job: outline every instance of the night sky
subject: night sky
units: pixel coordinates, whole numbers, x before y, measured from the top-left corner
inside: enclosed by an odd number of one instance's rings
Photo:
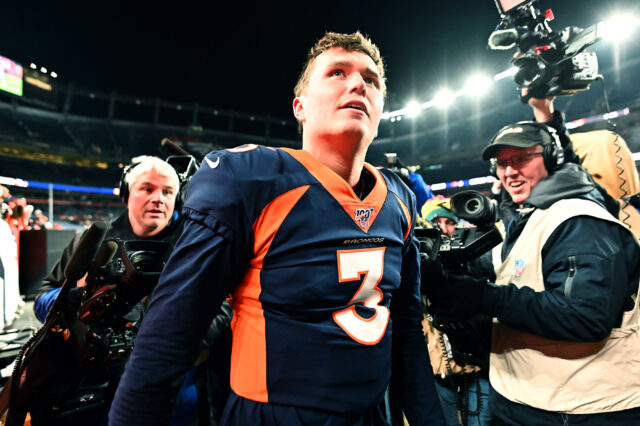
[[[57,72],[61,83],[73,82],[79,87],[97,90],[114,90],[123,94],[167,99],[291,119],[292,90],[308,48],[326,31],[351,32],[357,29],[370,36],[380,48],[387,65],[389,93],[386,110],[402,107],[411,97],[423,101],[431,99],[438,88],[445,85],[458,90],[472,71],[480,70],[492,75],[509,67],[510,53],[486,50],[486,41],[499,19],[493,0],[427,1],[246,2],[242,1],[196,3],[187,1],[166,3],[114,2],[14,2],[3,5],[0,18],[0,54],[27,65],[31,62]],[[558,30],[570,24],[585,27],[607,17],[609,11],[622,9],[640,14],[640,0],[539,0],[541,10],[551,6],[557,16],[551,27]],[[638,47],[638,37],[630,42]]]

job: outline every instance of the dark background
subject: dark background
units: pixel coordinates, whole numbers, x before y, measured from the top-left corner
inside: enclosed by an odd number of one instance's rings
[[[492,75],[509,67],[510,53],[486,50],[486,40],[500,18],[492,0],[430,1],[230,2],[18,2],[3,5],[0,15],[0,53],[27,66],[31,62],[57,72],[60,83],[73,82],[79,87],[188,102],[291,119],[292,90],[308,48],[326,31],[351,32],[358,29],[371,37],[380,48],[387,65],[389,94],[385,110],[399,109],[412,98],[424,101],[432,98],[440,87],[447,85],[455,90],[461,87],[471,72],[479,70]],[[539,0],[540,9],[553,8],[557,19],[551,25],[558,30],[570,24],[584,27],[604,19],[614,10],[639,13],[640,5],[637,0]],[[611,61],[608,52],[600,53],[601,68],[606,68]],[[638,48],[636,37],[626,41],[624,49]],[[626,82],[637,92],[638,82]],[[603,44],[599,50],[612,50]]]

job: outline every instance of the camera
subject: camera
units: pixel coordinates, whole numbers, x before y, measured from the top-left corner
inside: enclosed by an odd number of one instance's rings
[[[119,318],[127,312],[145,296],[149,294],[158,282],[159,277],[172,249],[171,244],[161,241],[133,240],[129,241],[115,240],[118,245],[118,254],[116,258],[96,271],[87,283],[87,287],[81,304],[78,309],[78,318],[84,323],[90,325],[96,324],[101,322],[110,327],[119,325]]]
[[[502,236],[494,224],[497,216],[496,202],[476,191],[470,190],[457,193],[450,199],[451,208],[458,218],[463,219],[475,225],[475,228],[457,228],[449,239],[436,228],[416,228],[415,233],[420,245],[421,258],[423,262],[435,262],[439,259],[444,267],[455,272],[465,272],[468,267],[468,262],[477,258],[490,250],[502,241]]]
[[[410,172],[408,168],[401,162],[396,153],[385,153],[385,159],[386,167],[397,175],[406,185],[410,186]]]
[[[584,49],[601,39],[604,28],[602,23],[595,24],[585,29],[574,27],[568,27],[559,32],[555,32],[548,23],[554,19],[553,13],[550,8],[543,14],[534,5],[537,0],[494,0],[501,17],[496,30],[489,36],[488,47],[494,50],[507,50],[517,46],[520,53],[511,61],[518,69],[513,78],[519,89],[529,88],[527,95],[521,97],[523,104],[530,98],[544,98],[557,95],[571,95],[587,89],[599,76],[596,53]]]
[[[451,273],[478,275],[470,263],[502,242],[502,237],[495,225],[497,214],[496,201],[490,199],[479,192],[470,190],[457,193],[450,199],[451,209],[458,217],[474,224],[475,228],[457,228],[449,239],[436,228],[415,228],[415,234],[420,244],[421,270],[423,274],[438,268],[435,273],[447,276]],[[491,328],[491,318],[478,315],[464,321],[448,322],[431,313],[432,321],[435,327],[446,334],[451,345],[451,352],[454,359],[459,365],[469,364],[486,367],[488,362]]]
[[[112,397],[133,347],[142,310],[140,301],[150,293],[156,284],[172,249],[170,243],[148,240],[110,240],[103,244],[102,249],[112,249],[109,259],[105,259],[103,266],[97,265],[99,253],[86,275],[87,284],[80,299],[73,302],[67,299],[32,339],[25,344],[18,359],[23,359],[12,375],[12,380],[16,379],[20,371],[28,378],[14,394],[10,412],[13,420],[6,424],[22,424],[20,420],[28,410],[34,418],[45,419],[56,424],[65,424],[67,419],[77,415],[93,416]]]

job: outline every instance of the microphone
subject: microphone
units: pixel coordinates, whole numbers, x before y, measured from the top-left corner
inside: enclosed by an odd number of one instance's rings
[[[493,50],[508,50],[515,46],[519,38],[518,31],[514,28],[507,29],[497,30],[492,33],[489,38],[488,43],[489,48]]]
[[[102,246],[100,250],[96,256],[94,262],[90,267],[87,273],[87,277],[86,281],[88,286],[91,285],[94,278],[99,269],[100,268],[108,264],[113,258],[116,253],[118,248],[118,244],[114,241],[106,241]]]
[[[102,222],[94,222],[91,226],[85,233],[70,258],[64,270],[64,276],[67,281],[76,281],[82,278],[92,264],[92,261],[106,233],[107,227],[106,223]]]
[[[180,155],[190,155],[188,152],[174,142],[172,141],[168,138],[163,138],[160,145],[166,148],[175,154]]]
[[[106,233],[107,227],[106,223],[102,222],[94,222],[84,234],[70,258],[64,270],[64,274],[65,280],[62,285],[57,297],[49,310],[45,323],[48,323],[67,303],[66,299],[70,289],[84,275],[91,266],[93,258],[97,251]]]

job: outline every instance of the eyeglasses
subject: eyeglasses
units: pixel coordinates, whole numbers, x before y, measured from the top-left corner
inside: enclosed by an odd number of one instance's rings
[[[499,169],[505,169],[510,163],[513,169],[518,169],[524,166],[534,157],[543,155],[543,152],[535,152],[531,153],[523,154],[513,156],[508,158],[496,158],[495,161],[496,167]]]

